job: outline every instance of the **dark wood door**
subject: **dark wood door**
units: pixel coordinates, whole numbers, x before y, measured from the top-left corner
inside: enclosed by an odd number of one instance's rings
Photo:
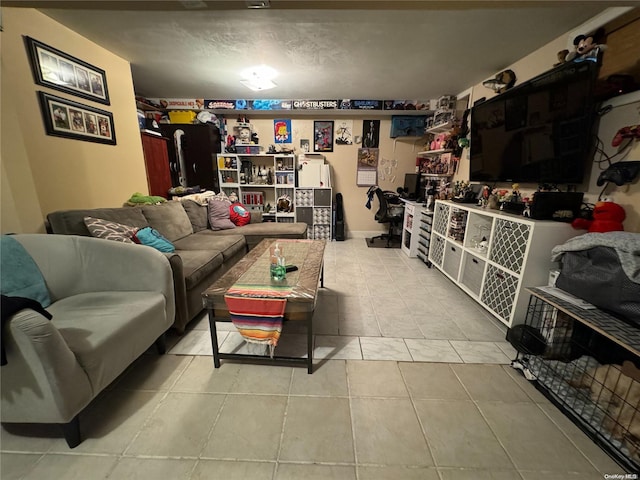
[[[149,192],[149,195],[160,196],[168,199],[168,191],[172,186],[167,142],[166,138],[144,133],[141,134]]]

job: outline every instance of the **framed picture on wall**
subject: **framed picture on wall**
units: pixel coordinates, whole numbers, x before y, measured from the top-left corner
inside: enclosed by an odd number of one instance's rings
[[[29,53],[34,79],[37,84],[61,91],[107,105],[110,103],[105,71],[99,68],[27,36],[24,36],[26,44]]]
[[[333,132],[334,121],[314,121],[314,152],[333,152]]]
[[[113,145],[116,144],[115,132],[112,113],[85,105],[40,91],[38,92],[46,131],[48,135]]]

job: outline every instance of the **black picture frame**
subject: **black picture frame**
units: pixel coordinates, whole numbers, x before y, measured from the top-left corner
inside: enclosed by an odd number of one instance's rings
[[[314,152],[333,152],[334,121],[314,121]]]
[[[29,55],[35,82],[40,85],[61,91],[106,105],[110,105],[109,95],[105,71],[101,69],[32,38],[24,36]]]
[[[116,139],[112,113],[47,93],[40,90],[38,93],[47,135],[106,144],[116,145]]]

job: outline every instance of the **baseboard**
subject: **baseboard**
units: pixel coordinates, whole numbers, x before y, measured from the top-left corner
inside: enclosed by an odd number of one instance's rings
[[[346,237],[347,238],[369,238],[380,235],[388,233],[388,230],[379,230],[377,231],[351,231],[347,232]]]

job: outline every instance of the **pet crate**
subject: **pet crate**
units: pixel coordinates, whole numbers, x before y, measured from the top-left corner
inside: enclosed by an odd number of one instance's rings
[[[632,472],[640,471],[640,363],[640,329],[599,309],[578,307],[573,302],[558,297],[541,288],[527,288],[531,295],[525,323],[509,329],[507,337],[519,353],[511,365],[522,370],[526,377],[580,428],[622,466]]]

